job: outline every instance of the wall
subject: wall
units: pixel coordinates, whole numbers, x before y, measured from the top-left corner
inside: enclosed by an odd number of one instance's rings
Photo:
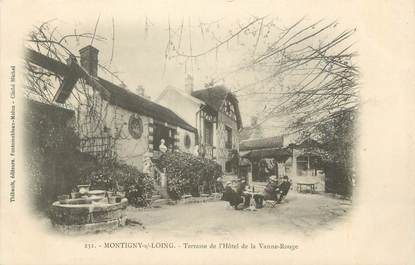
[[[108,121],[107,126],[110,127],[113,132],[113,135],[116,139],[115,146],[115,150],[117,154],[117,158],[121,161],[127,164],[135,166],[141,171],[143,167],[143,160],[144,154],[149,151],[149,125],[153,119],[142,115],[138,115],[123,109],[119,107],[113,106],[112,115],[108,115]],[[142,120],[143,126],[143,132],[140,138],[136,139],[131,136],[128,129],[128,124],[129,120],[132,115],[136,115]]]
[[[99,94],[93,90],[90,86],[84,86],[85,92],[77,95],[76,99],[73,92],[67,102],[76,113],[76,118],[75,127],[80,138],[112,136],[114,140],[111,150],[116,153],[114,154],[120,161],[136,167],[140,170],[142,170],[143,155],[150,150],[149,140],[150,140],[149,134],[150,130],[149,125],[153,119],[142,115],[137,115],[141,118],[143,126],[143,133],[139,139],[134,139],[130,134],[128,128],[129,119],[133,113],[122,108],[110,104],[101,98]],[[88,108],[92,103],[94,107],[94,111],[92,116]]]
[[[179,149],[181,151],[194,154],[195,146],[195,134],[192,132],[190,132],[181,128],[177,128],[177,146]],[[191,140],[191,142],[190,147],[186,147],[185,144],[185,135],[189,135]]]
[[[324,172],[320,171],[322,170],[317,170],[317,176],[312,176],[311,170],[312,171],[314,172],[314,168],[304,174],[300,176],[298,167],[297,169],[295,165],[297,161],[297,156],[301,154],[302,150],[300,150],[294,149],[294,157],[289,157],[285,163],[285,169],[286,173],[293,182],[294,186],[299,182],[311,182],[318,183],[316,189],[318,191],[325,191],[325,177]]]
[[[172,89],[167,88],[156,102],[170,109],[192,126],[197,128],[196,123],[196,114],[200,108],[200,104]]]
[[[225,148],[225,143],[227,139],[226,131],[225,126],[231,127],[232,131],[232,148],[238,150],[239,150],[239,134],[236,121],[235,121],[230,118],[225,114],[219,111],[218,116],[218,123],[216,133],[216,139],[217,143],[216,148],[217,162],[221,165],[223,170],[225,169],[225,164],[229,157],[229,149]]]

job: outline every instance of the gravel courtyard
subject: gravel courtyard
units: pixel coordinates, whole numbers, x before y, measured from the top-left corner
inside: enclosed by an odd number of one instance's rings
[[[339,199],[326,194],[302,194],[293,191],[289,193],[285,201],[274,208],[264,208],[253,211],[245,210],[235,210],[228,206],[228,202],[220,201],[191,204],[183,204],[142,210],[131,207],[127,210],[128,219],[133,221],[132,224],[112,233],[130,234],[141,233],[162,233],[169,236],[186,236],[190,237],[204,235],[221,236],[230,237],[257,232],[281,234],[301,234],[305,236],[309,236],[320,230],[331,230],[338,222],[347,218],[352,206],[351,201]]]

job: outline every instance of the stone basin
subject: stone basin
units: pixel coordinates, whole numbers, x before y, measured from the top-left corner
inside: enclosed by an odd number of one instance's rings
[[[96,202],[92,200],[82,204],[70,204],[72,203],[62,204],[61,202],[57,201],[53,203],[50,209],[50,215],[51,221],[55,228],[62,231],[67,232],[75,231],[90,232],[105,230],[112,230],[125,224],[125,211],[129,201],[124,197],[120,202],[111,204],[101,201]],[[70,199],[74,201],[79,199]]]

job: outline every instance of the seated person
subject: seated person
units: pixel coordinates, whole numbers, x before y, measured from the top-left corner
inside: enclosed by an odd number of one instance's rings
[[[278,190],[279,188],[279,197],[277,201],[279,203],[281,202],[283,198],[287,195],[289,190],[291,186],[291,182],[289,181],[288,176],[284,176],[283,178],[283,182],[279,185]]]
[[[241,193],[238,194],[239,186],[237,190],[238,191],[233,190],[231,186],[231,182],[227,182],[222,196],[222,200],[227,201],[228,201],[230,205],[234,207],[236,209],[239,204],[243,202],[243,200],[241,196]]]
[[[278,198],[278,186],[277,177],[274,175],[269,178],[269,181],[264,190],[264,200],[277,200]]]
[[[263,195],[255,195],[254,197],[256,204],[257,208],[262,208],[264,199],[265,200],[272,200],[276,201],[278,198],[278,188],[277,177],[274,175],[269,177],[269,180],[265,188],[264,187]]]
[[[284,176],[282,182],[279,186],[278,184],[276,176],[270,176],[269,181],[264,190],[264,195],[262,196],[254,196],[256,203],[260,208],[261,206],[262,208],[263,200],[268,200],[277,201],[277,203],[280,203],[285,196],[287,195],[289,190],[291,186],[291,182],[289,181],[288,176]]]
[[[218,177],[216,180],[215,185],[214,183],[215,187],[215,192],[222,193],[224,191],[224,187],[222,181],[223,180],[222,177]]]

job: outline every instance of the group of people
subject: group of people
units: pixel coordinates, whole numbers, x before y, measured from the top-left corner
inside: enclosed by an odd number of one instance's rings
[[[265,188],[264,189],[263,193],[246,193],[245,191],[249,190],[246,181],[244,179],[240,179],[235,189],[232,188],[232,182],[227,182],[223,193],[222,200],[228,201],[230,205],[236,209],[238,209],[238,207],[242,202],[244,207],[249,207],[250,205],[251,195],[255,201],[256,208],[262,208],[264,200],[270,200],[275,201],[280,204],[282,200],[287,194],[291,186],[291,183],[288,176],[284,176],[281,183],[278,183],[278,180],[276,176],[271,176]]]

